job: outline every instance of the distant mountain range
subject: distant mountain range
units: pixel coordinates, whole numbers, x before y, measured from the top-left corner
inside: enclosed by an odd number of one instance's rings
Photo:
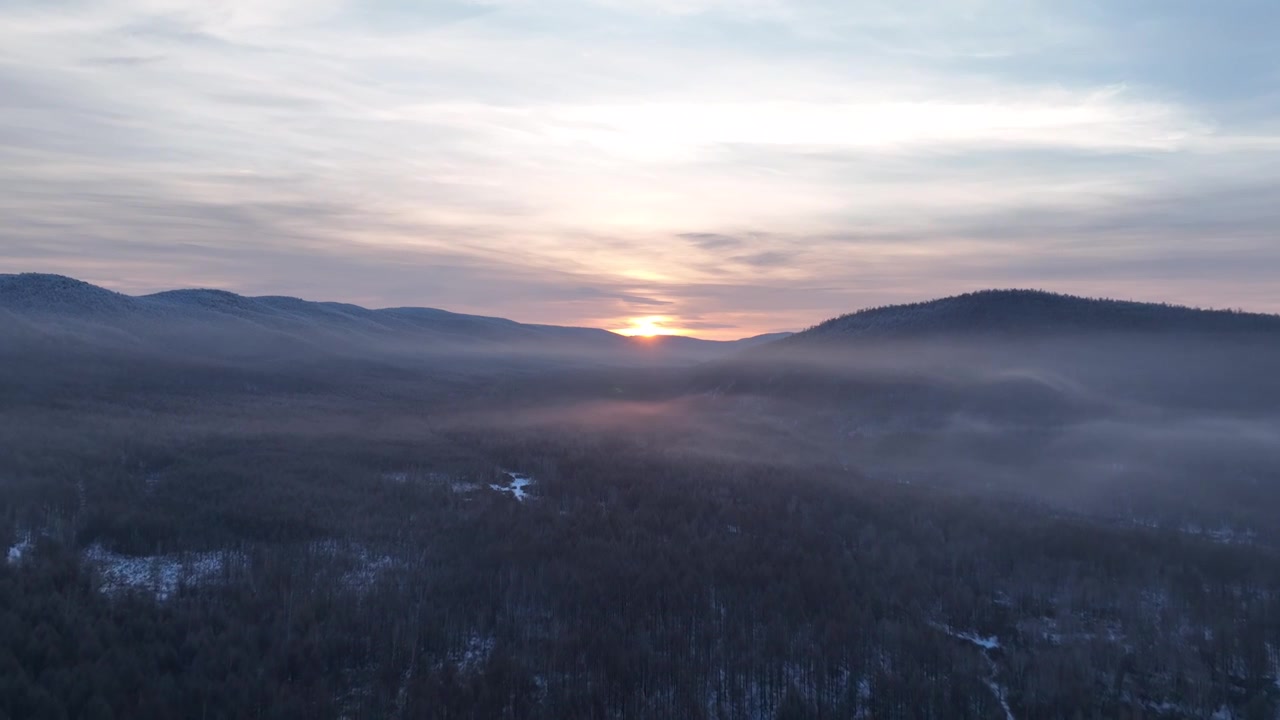
[[[458,378],[505,377],[519,387],[527,371],[559,368],[570,372],[649,367],[678,370],[671,388],[694,393],[760,395],[835,408],[879,404],[886,408],[966,408],[986,417],[1032,424],[1072,417],[1125,398],[1136,407],[1155,402],[1168,406],[1252,408],[1280,397],[1280,316],[1076,297],[1029,290],[988,290],[921,303],[870,309],[835,318],[800,333],[765,335],[730,343],[683,337],[631,338],[600,329],[531,324],[429,308],[368,309],[354,305],[275,296],[247,297],[220,290],[192,289],[132,297],[57,274],[0,275],[0,362],[40,370],[52,382],[70,381],[85,372],[128,377],[145,372],[174,386],[224,383],[232,387],[331,381],[345,374],[411,373],[443,388],[459,387]],[[498,385],[480,383],[483,392],[498,392]],[[682,381],[683,369],[698,366]]]
[[[502,318],[463,314],[430,308],[396,308],[372,310],[346,303],[309,301],[281,296],[248,297],[221,290],[185,289],[133,297],[57,274],[0,274],[0,318],[9,333],[41,338],[97,339],[125,345],[143,343],[157,337],[194,343],[241,343],[265,353],[286,346],[317,346],[355,351],[367,346],[410,352],[422,350],[456,350],[575,353],[596,353],[605,358],[684,363],[726,359],[751,348],[775,357],[803,347],[840,345],[859,346],[876,339],[966,338],[980,339],[1132,333],[1227,333],[1235,336],[1280,333],[1280,315],[1199,309],[1171,305],[1085,298],[1030,290],[987,290],[924,302],[868,309],[837,317],[796,334],[774,333],[725,343],[678,336],[632,338],[600,329],[521,323]]]
[[[327,346],[372,343],[401,350],[488,350],[586,352],[672,362],[699,362],[786,337],[786,332],[724,342],[674,336],[635,339],[601,329],[520,323],[502,318],[455,313],[439,309],[410,307],[373,310],[346,303],[309,301],[281,296],[248,297],[221,290],[201,289],[176,290],[132,297],[62,275],[28,273],[0,275],[0,315],[7,315],[11,331],[17,328],[32,336],[109,340],[118,344],[138,343],[157,335],[172,337],[175,332],[190,341],[249,339],[259,348],[263,342]]]

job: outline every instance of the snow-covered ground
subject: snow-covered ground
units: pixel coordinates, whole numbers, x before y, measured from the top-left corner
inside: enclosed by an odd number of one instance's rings
[[[870,710],[873,694],[871,682],[868,677],[863,677],[858,680],[857,687],[857,694],[859,702],[859,707],[855,715],[855,720],[868,720],[870,717]]]
[[[353,567],[342,575],[342,581],[346,586],[356,589],[367,589],[371,587],[386,573],[402,565],[389,555],[376,553],[362,546],[353,546],[350,550]]]
[[[1216,528],[1203,527],[1195,524],[1186,524],[1181,529],[1182,533],[1203,537],[1217,543],[1224,544],[1257,544],[1257,532],[1247,528],[1237,528],[1224,524]]]
[[[974,632],[957,631],[946,626],[945,631],[954,637],[964,640],[981,648],[985,651],[993,650],[1001,647],[1000,642],[997,636],[982,636]]]
[[[459,479],[455,476],[447,473],[437,472],[423,472],[402,470],[385,472],[380,476],[383,481],[395,484],[404,484],[414,482],[422,482],[446,484],[451,491],[460,494],[468,494],[480,490],[483,486],[477,483]]]
[[[349,542],[332,539],[311,542],[308,547],[311,553],[338,561],[335,567],[339,574],[334,577],[342,586],[357,590],[368,590],[388,574],[404,568],[406,564],[404,560],[359,542]]]
[[[949,625],[933,622],[929,624],[935,628],[954,638],[960,639],[975,645],[986,651],[997,649],[1001,647],[1000,641],[997,636],[984,636],[974,632],[957,630]]]
[[[22,558],[34,548],[34,543],[30,533],[26,533],[19,536],[16,543],[9,548],[7,554],[7,561],[11,564],[16,564],[21,562]]]
[[[468,639],[466,646],[459,651],[451,652],[448,659],[455,664],[460,672],[479,672],[489,660],[495,645],[495,639],[490,636],[483,636],[474,632]]]
[[[96,568],[102,580],[101,591],[112,594],[134,590],[144,590],[153,593],[158,600],[166,600],[183,584],[199,585],[213,582],[223,577],[226,569],[244,562],[243,556],[238,553],[227,551],[140,556],[126,556],[110,551],[98,543],[83,550],[83,557],[86,563]]]
[[[1259,543],[1258,531],[1251,528],[1234,526],[1224,522],[1214,525],[1189,522],[1176,525],[1153,517],[1130,516],[1127,521],[1133,525],[1155,529],[1172,528],[1185,535],[1198,537],[1216,543],[1234,545],[1255,545]]]
[[[233,551],[222,551],[141,556],[128,556],[113,552],[98,543],[83,550],[83,559],[98,572],[101,579],[101,590],[109,595],[135,590],[152,592],[159,601],[172,596],[181,585],[205,585],[219,581],[231,570],[244,565],[247,561],[243,554]],[[328,541],[313,544],[313,551],[347,561],[339,580],[344,586],[358,590],[368,589],[386,574],[403,565],[397,559],[360,544]],[[10,562],[16,562],[29,547],[29,543],[9,550]]]
[[[533,478],[527,474],[517,473],[509,471],[502,471],[508,476],[509,480],[507,484],[491,484],[490,488],[496,491],[503,492],[508,492],[519,501],[524,501],[529,495],[524,489],[534,483]]]
[[[994,636],[983,636],[975,632],[957,630],[948,625],[934,623],[933,626],[952,637],[965,641],[981,649],[990,669],[990,673],[984,681],[998,701],[1005,715],[1006,720],[1016,720],[1008,703],[1007,696],[1007,690],[999,681],[999,667],[990,652],[1001,647],[998,637]]]
[[[1045,616],[1037,618],[1029,618],[1018,621],[1017,626],[1018,633],[1027,639],[1027,643],[1045,642],[1055,645],[1086,643],[1098,640],[1121,644],[1130,649],[1121,625],[1113,620],[1104,621],[1100,620],[1089,621],[1078,618],[1071,618],[1064,622],[1058,618]]]

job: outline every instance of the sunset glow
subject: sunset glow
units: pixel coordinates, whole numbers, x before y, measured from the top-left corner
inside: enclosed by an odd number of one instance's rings
[[[0,0],[0,600],[0,718],[606,718],[998,720],[1280,720],[1280,10],[1277,0]]]
[[[1280,97],[1274,91],[1278,55],[1264,30],[1280,22],[1280,3],[1251,2],[1249,12],[1210,13],[1201,3],[1049,3],[1026,0],[897,3],[841,0],[579,0],[572,2],[513,0],[218,0],[0,1],[0,268],[62,273],[135,295],[188,286],[339,301],[377,308],[424,306],[530,323],[608,328],[632,336],[683,335],[724,341],[803,328],[853,310],[993,287],[1031,287],[1076,294],[1280,311],[1277,186],[1280,182]]]
[[[664,323],[669,322],[671,318],[660,316],[649,316],[645,317],[630,318],[628,326],[614,331],[620,334],[635,337],[652,337],[662,335],[681,335],[686,334],[678,329],[665,326]]]

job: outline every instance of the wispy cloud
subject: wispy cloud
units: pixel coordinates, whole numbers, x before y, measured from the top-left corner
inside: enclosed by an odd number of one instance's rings
[[[1051,286],[1056,289],[1280,310],[1271,190],[1280,182],[1280,53],[1267,35],[1280,10],[1261,0],[1225,8],[1189,2],[1094,3],[777,0],[372,0],[66,0],[13,0],[0,9],[0,263],[10,268],[62,271],[128,290],[204,285],[387,305],[426,304],[534,321],[620,326],[626,317],[661,313],[686,327],[725,337],[808,324],[855,307],[994,285]]]

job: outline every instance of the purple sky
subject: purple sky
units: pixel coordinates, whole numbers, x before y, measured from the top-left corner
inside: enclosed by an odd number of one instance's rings
[[[1280,6],[1270,1],[1131,0],[1127,2],[756,0],[7,0],[0,9],[0,272],[57,271],[130,293],[196,286],[384,306],[423,305],[538,322],[624,328],[641,322],[720,339],[802,327],[857,308],[991,287],[1029,287],[1106,296],[1280,312],[1280,45],[1271,41]]]

